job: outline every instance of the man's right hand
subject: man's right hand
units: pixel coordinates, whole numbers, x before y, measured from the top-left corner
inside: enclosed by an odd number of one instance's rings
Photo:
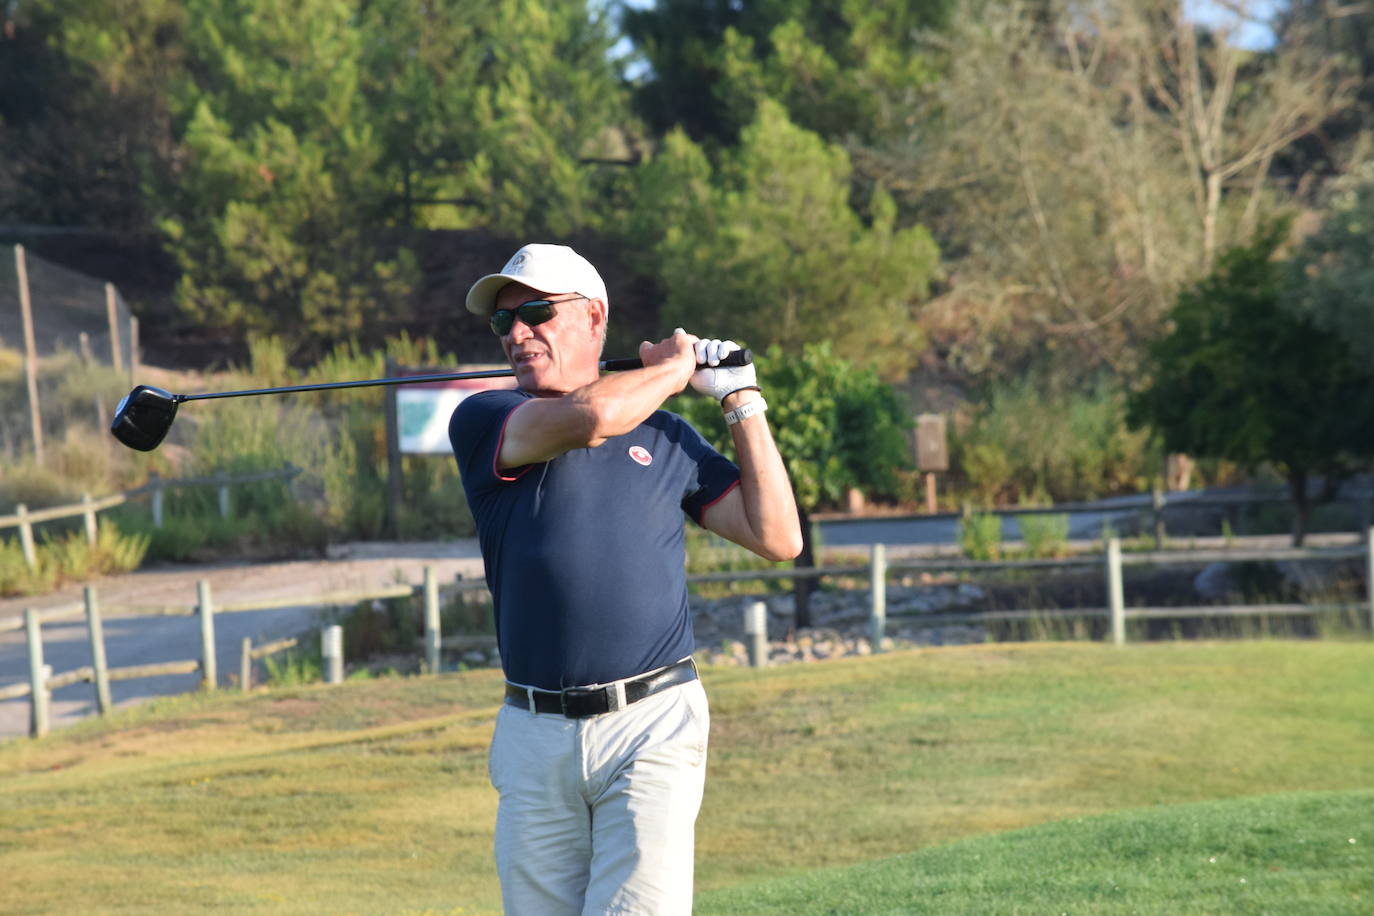
[[[655,344],[645,340],[639,346],[639,354],[645,368],[669,364],[679,371],[681,380],[676,384],[676,392],[684,389],[697,369],[696,349],[697,337],[686,332],[681,328],[676,328],[673,335]]]

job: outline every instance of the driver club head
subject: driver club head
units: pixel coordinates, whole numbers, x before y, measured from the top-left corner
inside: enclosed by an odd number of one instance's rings
[[[111,432],[116,439],[128,447],[142,451],[151,451],[159,445],[169,430],[176,416],[178,404],[176,396],[160,388],[138,385],[118,403],[111,425]]]

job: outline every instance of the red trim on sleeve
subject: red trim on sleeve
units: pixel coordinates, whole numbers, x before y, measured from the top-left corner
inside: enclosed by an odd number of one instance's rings
[[[503,472],[498,465],[507,425],[513,414],[528,401],[522,401],[510,410],[503,421],[493,457],[492,464],[493,475],[500,481],[510,482],[518,479],[530,470],[531,465],[526,465],[512,470],[513,474],[509,471]]]
[[[741,479],[736,479],[729,487],[714,499],[700,507],[695,520],[699,525],[702,525],[707,510],[725,498],[729,493],[741,486]]]

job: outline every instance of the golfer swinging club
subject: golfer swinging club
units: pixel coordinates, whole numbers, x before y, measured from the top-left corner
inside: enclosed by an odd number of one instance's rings
[[[609,319],[606,289],[597,269],[566,245],[529,244],[517,251],[501,272],[483,277],[467,292],[467,309],[488,318],[517,377],[518,389],[481,392],[462,401],[450,421],[450,438],[481,544],[507,684],[489,755],[490,777],[500,796],[494,849],[506,913],[524,915],[690,913],[695,823],[703,793],[709,712],[691,655],[694,648],[685,577],[683,516],[771,560],[789,559],[800,551],[801,534],[790,483],[769,429],[753,366],[717,367],[736,343],[699,339],[678,328],[670,338],[639,346],[644,368],[601,376],[597,366]],[[688,385],[719,400],[739,458],[738,467],[713,450],[689,424],[659,406]]]

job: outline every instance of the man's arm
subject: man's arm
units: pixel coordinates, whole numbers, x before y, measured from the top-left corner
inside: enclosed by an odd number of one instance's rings
[[[704,527],[770,560],[779,561],[795,558],[803,548],[799,517],[790,481],[767,422],[765,413],[761,412],[742,419],[730,428],[741,473],[740,485],[705,510],[701,521]],[[757,390],[747,389],[728,394],[722,402],[722,408],[727,411],[762,398]]]
[[[628,433],[650,416],[664,401],[684,388],[697,367],[694,347],[696,338],[680,331],[657,344],[641,343],[639,352],[645,368],[608,374],[583,387],[559,397],[533,398],[516,407],[507,421],[496,465],[503,470],[546,461],[573,449],[598,446],[611,437]]]

